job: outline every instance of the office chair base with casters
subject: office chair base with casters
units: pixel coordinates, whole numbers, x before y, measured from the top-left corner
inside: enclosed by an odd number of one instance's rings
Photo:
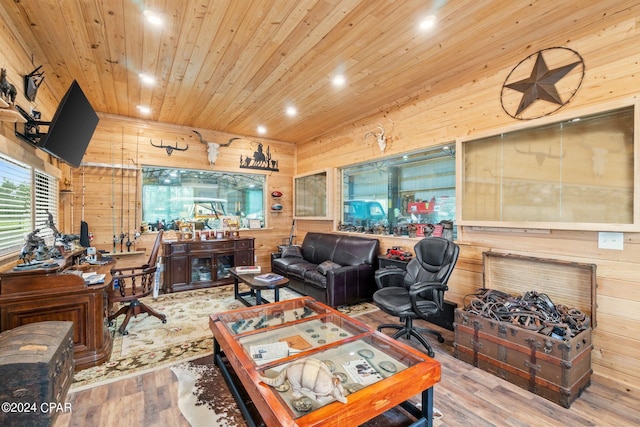
[[[438,332],[423,328],[413,327],[413,317],[408,317],[404,319],[405,323],[403,324],[383,324],[378,326],[377,330],[381,332],[384,329],[395,329],[398,331],[392,335],[393,339],[403,338],[410,340],[412,336],[422,344],[426,349],[429,357],[433,358],[435,354],[431,346],[421,333],[432,333],[437,335],[438,342],[443,343],[444,339]]]
[[[128,335],[126,328],[131,317],[137,317],[138,314],[144,313],[157,318],[162,321],[163,324],[167,322],[166,315],[160,313],[148,306],[138,300],[131,301],[126,305],[122,307],[115,313],[107,317],[109,325],[113,326],[113,320],[125,313],[125,319],[118,329],[121,335]]]

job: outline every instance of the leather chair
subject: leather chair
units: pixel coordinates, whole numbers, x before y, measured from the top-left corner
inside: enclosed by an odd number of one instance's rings
[[[426,348],[429,356],[434,358],[434,352],[422,333],[430,333],[435,335],[440,343],[445,342],[440,333],[431,329],[421,328],[413,326],[413,320],[420,318],[428,321],[443,311],[444,292],[448,289],[447,283],[457,261],[459,253],[459,246],[447,239],[436,237],[428,237],[418,242],[414,248],[415,256],[407,265],[406,271],[396,267],[386,268],[377,270],[374,277],[378,289],[373,296],[374,303],[383,311],[388,314],[399,317],[402,324],[381,324],[377,329],[393,328],[398,330],[393,336],[394,340],[401,337],[408,339],[414,337]]]
[[[156,317],[162,321],[162,323],[166,323],[166,315],[157,312],[140,301],[140,299],[151,294],[154,288],[157,258],[161,244],[163,231],[159,231],[150,255],[149,261],[141,266],[131,267],[115,268],[111,269],[112,283],[108,292],[109,305],[110,307],[115,303],[129,303],[122,307],[116,312],[108,316],[109,325],[115,319],[121,315],[126,314],[125,320],[120,326],[118,330],[122,335],[128,335],[126,328],[131,317],[137,317],[138,314],[143,313]]]

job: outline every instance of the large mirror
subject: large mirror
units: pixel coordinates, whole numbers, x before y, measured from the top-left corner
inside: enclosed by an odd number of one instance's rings
[[[265,226],[265,203],[264,199],[265,189],[265,176],[258,174],[234,173],[146,166],[142,168],[143,183],[142,188],[142,218],[151,230],[163,229],[178,230],[181,224],[186,222],[195,224],[195,229],[222,229],[224,221],[231,218],[238,223],[239,228],[254,228],[259,221],[261,227]]]

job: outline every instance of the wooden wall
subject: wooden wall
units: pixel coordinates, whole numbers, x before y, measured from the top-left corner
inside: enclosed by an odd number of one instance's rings
[[[83,159],[84,167],[71,170],[73,193],[69,202],[73,219],[71,223],[73,230],[77,229],[81,219],[85,220],[94,236],[94,244],[97,248],[113,251],[113,234],[130,233],[130,237],[139,229],[142,217],[141,182],[141,167],[151,165],[155,166],[262,174],[266,176],[266,191],[265,198],[267,208],[272,205],[271,192],[277,190],[284,194],[280,200],[284,207],[282,213],[273,213],[267,209],[266,229],[240,232],[256,237],[257,263],[264,266],[270,265],[270,253],[276,251],[279,243],[288,236],[291,224],[292,198],[292,180],[295,164],[295,144],[254,138],[250,138],[202,129],[196,129],[206,141],[225,143],[232,137],[241,137],[228,147],[221,147],[215,165],[210,166],[207,155],[207,147],[190,128],[163,123],[131,119],[118,116],[100,114],[100,122]],[[259,142],[263,142],[265,151],[268,146],[273,159],[278,160],[278,172],[239,168],[240,156],[252,156]],[[142,236],[132,249],[150,249],[154,237],[152,232],[150,236]],[[181,148],[188,146],[186,151],[174,151],[169,156],[166,150],[151,146],[151,141],[156,145],[176,145]],[[129,257],[121,256],[122,262],[130,262]],[[121,251],[120,242],[115,249]]]
[[[594,331],[593,371],[597,378],[639,395],[640,377],[640,233],[624,233],[624,251],[598,249],[597,231],[574,231],[552,230],[541,233],[529,233],[525,230],[509,229],[491,231],[464,227],[459,230],[458,238],[461,246],[461,256],[451,280],[447,298],[461,305],[465,296],[483,285],[482,256],[483,251],[495,251],[597,264],[597,307],[598,324]],[[355,163],[375,160],[413,150],[502,131],[514,126],[517,121],[506,115],[500,105],[500,89],[511,68],[507,68],[490,78],[468,83],[442,96],[426,97],[352,125],[328,137],[312,141],[298,146],[298,173],[305,173],[327,167],[339,167]],[[565,46],[577,50],[585,60],[586,75],[582,86],[573,100],[558,113],[590,109],[595,110],[638,97],[640,52],[640,37],[636,17],[631,14],[622,24],[609,28],[600,28],[594,23],[591,36],[573,40],[569,30],[543,46],[529,46],[521,52],[506,52],[514,66],[525,57],[539,49],[555,46]],[[383,155],[372,138],[364,139],[367,128],[375,128],[377,123],[384,124],[389,141],[387,150]],[[298,240],[308,231],[330,231],[335,227],[332,221],[297,221]],[[381,237],[381,250],[398,245],[411,249],[417,240]],[[340,189],[336,186],[334,198],[336,219],[340,216],[338,196]],[[538,284],[532,283],[532,289],[536,289]]]
[[[268,255],[282,239],[288,236],[291,223],[292,199],[291,177],[295,174],[368,161],[491,132],[498,132],[513,125],[514,121],[502,111],[499,100],[500,88],[511,68],[506,68],[492,77],[463,84],[457,89],[440,96],[425,96],[350,126],[328,137],[311,141],[296,147],[291,144],[265,140],[279,162],[281,171],[267,174],[267,192],[278,190],[283,192],[283,214],[268,214],[268,229],[250,232],[255,236],[259,264],[268,265]],[[598,324],[594,331],[593,370],[598,379],[638,395],[640,380],[640,247],[640,234],[624,233],[624,251],[601,250],[597,247],[597,231],[571,231],[553,230],[548,233],[529,234],[521,230],[486,231],[464,228],[459,231],[461,256],[451,281],[447,298],[462,304],[464,296],[482,285],[482,252],[490,250],[597,264]],[[192,129],[164,124],[103,115],[84,161],[97,165],[73,170],[14,137],[12,124],[0,124],[0,151],[38,165],[53,175],[70,179],[73,193],[61,196],[60,229],[64,232],[77,232],[80,219],[86,220],[95,236],[95,246],[109,250],[114,231],[138,223],[140,199],[135,197],[137,179],[130,179],[139,165],[149,164],[193,168],[210,168],[206,159],[206,147],[195,140]],[[522,59],[537,50],[553,46],[568,46],[579,52],[586,61],[586,77],[577,95],[561,112],[578,111],[584,108],[598,108],[604,104],[637,97],[640,86],[640,38],[636,17],[630,12],[627,20],[613,27],[601,28],[595,22],[590,36],[573,39],[570,27],[545,45],[527,46],[516,52],[504,52],[514,66]],[[9,80],[18,86],[24,74],[35,68],[31,53],[24,49],[20,37],[5,18],[0,37],[0,62],[8,71]],[[238,156],[253,152],[252,139],[246,139],[222,149],[214,170],[238,171]],[[334,229],[333,221],[297,221],[297,242],[309,231],[330,231]],[[372,138],[364,139],[367,129],[374,128],[379,123],[384,125],[388,135],[388,149],[383,155]],[[38,95],[38,107],[45,117],[51,117],[57,105],[47,88],[46,80]],[[156,141],[189,143],[188,152],[175,152],[169,157],[164,150],[148,147],[149,138]],[[381,237],[382,250],[397,245],[411,248],[416,240]],[[198,129],[206,139],[221,142],[239,136]],[[121,208],[123,178],[128,195],[126,205]],[[149,248],[149,236],[143,236],[137,246]],[[19,89],[20,105],[28,105]],[[119,165],[134,165],[134,170]],[[335,203],[337,216],[340,204]]]

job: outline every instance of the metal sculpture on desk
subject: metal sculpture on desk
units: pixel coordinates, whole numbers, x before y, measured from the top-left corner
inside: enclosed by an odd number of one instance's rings
[[[54,237],[54,247],[51,251],[50,255],[55,258],[63,256],[57,248],[59,246],[63,246],[65,251],[72,250],[72,242],[75,241],[80,240],[80,234],[64,234],[60,232],[55,225],[52,214],[47,210],[46,211],[48,217],[47,226],[53,231]]]
[[[40,231],[40,229],[36,229],[28,234],[25,238],[26,241],[21,250],[19,257],[23,262],[23,264],[27,265],[34,264],[33,259],[37,254],[41,254],[46,246],[45,242],[43,238],[37,235]],[[43,261],[38,259],[36,257],[36,261]]]
[[[58,258],[62,256],[61,252],[55,246],[63,246],[66,250],[70,250],[72,242],[81,238],[76,234],[63,234],[59,232],[53,220],[53,216],[47,209],[48,220],[46,225],[53,231],[54,239],[54,248],[49,248],[44,239],[38,235],[40,228],[36,229],[25,236],[25,243],[20,251],[19,258],[24,263],[16,268],[26,268],[30,267],[41,266],[42,262],[51,258]]]

